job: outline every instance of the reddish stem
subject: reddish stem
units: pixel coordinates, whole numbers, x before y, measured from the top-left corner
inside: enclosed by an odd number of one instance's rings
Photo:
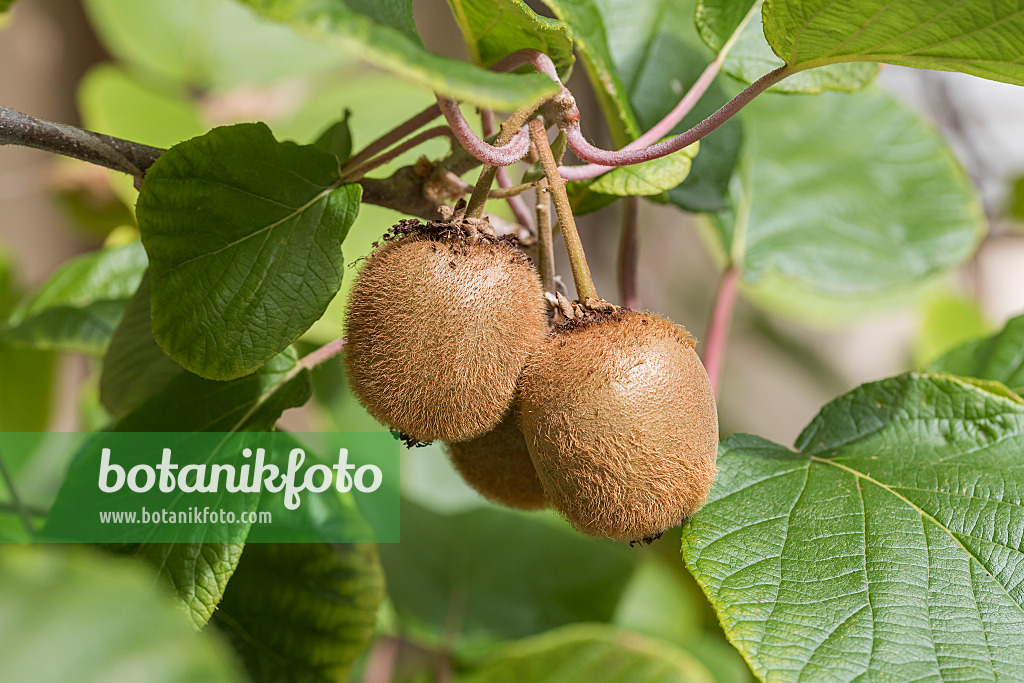
[[[723,51],[710,63],[676,106],[660,121],[634,141],[623,147],[621,151],[635,150],[655,143],[670,132],[693,108],[705,93],[719,72],[725,56]],[[588,164],[581,166],[560,167],[560,174],[568,180],[582,180],[596,177],[610,170],[612,167],[595,164]]]
[[[640,149],[625,149],[617,151],[603,150],[592,145],[585,139],[579,127],[578,114],[567,116],[567,120],[559,124],[566,133],[569,147],[584,161],[605,166],[614,167],[640,163],[665,156],[683,149],[709,134],[738,112],[758,95],[788,75],[787,67],[783,66],[770,72],[753,83],[717,111],[689,130],[669,140]]]
[[[703,362],[711,385],[716,397],[719,395],[719,381],[731,322],[738,289],[739,271],[733,266],[729,266],[723,273],[717,291],[706,338]]]
[[[348,338],[340,338],[328,343],[323,346],[316,349],[299,359],[297,368],[311,369],[321,364],[341,352]]]
[[[528,229],[532,228],[532,218],[526,204],[520,196],[508,196],[506,200],[511,211],[517,222]],[[497,132],[493,111],[489,109],[481,109],[481,125],[483,136],[488,139]],[[512,182],[506,167],[498,167],[496,175],[496,182],[500,188],[508,188],[513,186]]]
[[[448,126],[438,126],[423,131],[387,151],[373,158],[346,174],[345,181],[357,181],[363,177],[369,172],[391,161],[407,151],[433,138],[445,136],[452,138],[453,134]]]
[[[476,135],[469,123],[465,118],[455,101],[437,95],[437,102],[453,133],[466,150],[474,157],[483,162],[495,166],[507,166],[521,159],[526,153],[529,147],[529,136],[524,128],[516,132],[506,145],[500,146],[491,145]]]
[[[399,652],[401,641],[395,638],[384,636],[379,638],[370,651],[363,675],[363,683],[389,683],[392,679]]]
[[[343,174],[359,166],[380,152],[409,135],[415,132],[440,115],[440,111],[436,105],[432,105],[381,136],[369,144],[365,148],[345,162],[342,168]]]
[[[531,65],[540,73],[548,75],[552,80],[561,85],[555,66],[549,56],[535,49],[522,49],[506,56],[491,67],[493,71],[505,72],[513,70],[522,66]]]

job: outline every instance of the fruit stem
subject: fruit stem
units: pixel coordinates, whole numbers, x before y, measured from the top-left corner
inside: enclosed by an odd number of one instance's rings
[[[488,199],[510,199],[538,186],[540,181],[535,181],[512,186],[502,186],[499,179],[499,189],[489,190]],[[499,167],[499,176],[501,170]]]
[[[639,202],[635,196],[627,196],[624,201],[624,214],[618,258],[618,274],[620,294],[623,306],[632,310],[639,310],[637,282],[638,240],[638,222]]]
[[[468,204],[466,218],[480,218],[490,190],[497,172],[497,165],[485,165],[482,170]],[[494,148],[503,148],[511,145],[512,139],[517,139],[523,126],[537,108],[536,103],[522,108],[513,113],[508,119],[501,124],[501,129],[495,141]],[[525,154],[529,146],[529,136],[523,138],[522,151],[516,160]]]
[[[664,118],[635,140],[624,147],[623,150],[635,150],[654,144],[670,133],[673,128],[686,117],[703,96],[720,71],[722,65],[751,19],[760,11],[760,5],[754,2],[750,10],[736,27],[732,34],[722,46],[717,55],[709,64],[679,102]],[[613,168],[594,164],[580,166],[560,167],[560,171],[567,180],[582,180],[600,176]]]
[[[546,177],[540,181],[536,191],[536,209],[538,252],[538,268],[544,292],[555,293],[555,283],[553,241],[550,194]]]
[[[509,165],[521,159],[528,147],[528,137],[517,128],[503,142],[501,133],[493,146],[477,136],[459,108],[458,103],[440,95],[436,95],[438,104],[455,136],[466,150],[474,157],[485,163],[493,165]],[[502,132],[506,129],[503,123]]]
[[[551,148],[544,123],[539,118],[529,122],[530,133],[537,150],[541,164],[546,176],[570,262],[578,299],[581,303],[598,297],[586,259],[585,253],[577,230],[566,190],[565,181],[559,173],[558,165]]]
[[[364,177],[370,171],[391,161],[407,151],[421,144],[426,141],[438,137],[445,136],[454,141],[454,136],[448,126],[438,126],[423,131],[385,152],[367,161],[363,164],[344,175],[347,182],[357,181]]]
[[[532,228],[532,219],[526,204],[519,196],[506,196],[505,198],[510,210],[518,223],[528,229]],[[480,110],[482,134],[485,139],[493,136],[497,133],[493,110],[485,108]],[[506,167],[499,167],[496,176],[498,187],[503,189],[512,187],[512,182]],[[490,197],[495,198],[492,192]]]
[[[668,140],[639,149],[624,149],[616,151],[603,150],[590,144],[583,135],[579,125],[579,114],[568,98],[564,98],[568,106],[563,121],[559,125],[566,134],[569,146],[581,159],[595,165],[613,167],[636,164],[665,156],[681,150],[708,135],[737,113],[758,95],[794,72],[787,64],[764,75],[719,109],[694,127]],[[566,177],[575,180],[593,176],[566,169]]]
[[[717,399],[719,393],[719,381],[738,288],[739,270],[734,266],[729,266],[722,274],[714,303],[708,328],[703,361],[712,388]]]
[[[341,171],[343,175],[360,166],[365,162],[380,152],[418,130],[441,114],[438,104],[433,104],[414,116],[385,133],[369,144],[361,151],[347,160],[343,165]]]

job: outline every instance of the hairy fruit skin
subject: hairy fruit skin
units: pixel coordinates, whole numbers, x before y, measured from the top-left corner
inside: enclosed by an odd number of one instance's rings
[[[547,318],[540,282],[528,259],[505,241],[483,240],[474,242],[450,230],[447,235],[417,232],[383,244],[364,262],[352,289],[347,309],[345,363],[350,384],[358,399],[375,419],[420,441],[461,441],[482,435],[497,425],[512,403],[517,380],[530,352],[539,344],[546,330]]]
[[[523,510],[536,510],[548,507],[545,494],[513,410],[490,432],[469,441],[446,444],[446,449],[453,464],[465,481],[485,498],[495,503]]]
[[[693,514],[704,503],[717,471],[718,423],[714,395],[691,336],[683,328],[653,314],[627,311],[570,323],[555,330],[531,357],[520,381],[520,423],[540,479],[552,507],[561,512],[577,530],[590,535],[628,541],[655,536]]]

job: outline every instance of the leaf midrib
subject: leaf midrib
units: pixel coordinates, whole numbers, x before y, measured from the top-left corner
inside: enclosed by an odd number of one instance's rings
[[[194,256],[175,265],[165,272],[170,273],[195,261],[217,255],[263,233],[271,230],[301,215],[319,201],[328,196],[342,185],[345,181],[338,179],[315,195],[307,202],[301,206],[296,208],[289,214],[276,221],[243,236],[215,250]]]

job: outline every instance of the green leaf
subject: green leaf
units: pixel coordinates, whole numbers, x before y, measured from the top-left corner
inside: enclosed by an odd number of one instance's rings
[[[498,74],[464,62],[439,56],[426,50],[415,34],[410,3],[406,0],[338,0],[329,4],[315,0],[241,0],[265,17],[288,24],[299,31],[357,57],[454,99],[500,110],[512,110],[556,92],[558,87],[546,76],[539,74]]]
[[[762,680],[1017,680],[1024,677],[1024,548],[1019,531],[1024,514],[1020,493],[1024,484],[1024,404],[950,377],[907,374],[862,386],[828,404],[798,438],[795,452],[751,435],[734,436],[722,444],[718,461],[720,473],[708,503],[684,528],[683,555],[717,611],[727,635]]]
[[[243,543],[152,543],[141,546],[137,551],[138,556],[159,569],[158,574],[166,580],[178,598],[181,606],[197,630],[205,626],[210,619],[221,600],[228,583],[240,561],[243,548]]]
[[[137,208],[143,242],[151,261],[153,330],[162,349],[185,368],[206,378],[226,380],[252,373],[293,342],[321,316],[340,287],[344,264],[340,246],[358,211],[361,188],[355,183],[340,184],[337,158],[315,147],[278,143],[264,124],[242,124],[220,128],[171,148],[159,158],[146,175]]]
[[[825,0],[765,0],[763,11],[764,33],[773,49],[792,69],[803,70],[834,63],[853,62],[878,62],[936,70],[961,72],[993,80],[1024,86],[1024,66],[1020,59],[1024,49],[1024,14],[1017,3],[1004,0],[982,3],[953,0],[863,0],[852,5]]]
[[[401,509],[403,543],[378,546],[388,580],[389,595],[402,624],[427,639],[466,648],[505,639],[518,638],[576,621],[609,621],[635,565],[628,549],[585,538],[550,519],[488,507],[446,516],[406,501]],[[452,613],[460,615],[453,624]]]
[[[1008,321],[1003,330],[989,337],[968,342],[944,355],[929,366],[930,371],[998,381],[1019,394],[1024,392],[1024,316],[1019,316]]]
[[[115,431],[134,432],[214,431],[219,432],[252,431],[266,431],[272,428],[284,410],[303,405],[310,396],[309,374],[300,365],[293,349],[289,348],[271,360],[256,373],[227,382],[208,380],[184,371],[165,385],[163,389],[149,397],[137,408],[114,425]]]
[[[202,88],[229,88],[243,85],[266,84],[292,77],[302,77],[342,66],[348,61],[334,51],[296,34],[286,28],[259,18],[233,0],[178,0],[169,3],[161,0],[87,0],[85,8],[104,45],[116,58],[134,71],[178,85]]]
[[[745,120],[746,157],[734,184],[733,198],[738,208],[731,214],[719,214],[714,225],[724,252],[740,267],[749,294],[763,306],[810,321],[831,321],[875,303],[906,294],[912,287],[970,257],[985,227],[975,192],[943,139],[935,130],[878,88],[871,88],[855,95],[828,92],[812,99],[767,94],[751,104]]]
[[[471,61],[482,66],[489,67],[511,53],[521,49],[532,48],[544,53],[552,59],[560,76],[567,77],[573,64],[573,46],[564,23],[538,15],[522,0],[447,0],[463,36]]]
[[[699,142],[670,155],[638,164],[619,167],[597,178],[590,189],[598,193],[621,196],[646,196],[655,195],[678,186],[689,174],[692,162],[699,148]]]
[[[614,203],[619,197],[612,195],[604,194],[593,191],[592,187],[597,179],[589,179],[578,181],[570,181],[566,183],[566,188],[573,214],[577,216],[598,211]]]
[[[702,38],[715,52],[721,51],[732,37],[736,36],[722,65],[723,71],[748,84],[785,64],[769,47],[762,26],[762,0],[698,0],[696,22]],[[771,89],[776,92],[795,92],[814,93],[826,90],[852,91],[860,89],[872,81],[880,70],[877,64],[852,63],[831,65],[790,75]]]
[[[346,108],[341,119],[330,126],[320,134],[313,144],[318,148],[333,155],[342,163],[352,155],[352,136],[349,126],[351,111]]]
[[[458,679],[459,683],[540,683],[555,680],[566,683],[710,683],[715,680],[707,669],[690,654],[665,642],[609,626],[596,624],[581,624],[568,626],[507,645],[466,675]]]
[[[152,332],[150,309],[151,288],[148,270],[136,292],[127,304],[123,317],[113,334],[104,358],[99,390],[102,405],[116,418],[124,417],[148,398],[166,386],[168,382],[184,372],[182,367],[169,358],[158,346]]]
[[[189,683],[195,681],[243,681],[242,675],[221,640],[211,633],[194,634],[164,596],[154,591],[150,574],[119,560],[104,558],[80,548],[60,548],[32,546],[8,546],[0,556],[0,657],[6,681],[105,683],[117,680],[145,680],[149,683]]]
[[[289,349],[270,361],[254,375],[228,382],[218,382],[200,378],[179,368],[177,374],[111,428],[116,431],[157,432],[184,431],[269,431],[285,409],[302,405],[308,400],[311,392],[308,370],[300,369],[294,350]],[[157,543],[137,544],[121,548],[118,552],[142,558],[157,568],[158,574],[172,587],[193,624],[199,629],[207,622],[220,600],[242,552],[242,543],[183,542],[172,544]],[[143,365],[129,364],[115,372],[128,385],[155,381]],[[124,395],[118,395],[118,401],[138,400],[146,389],[136,389]],[[150,333],[148,343],[140,343],[143,356],[129,360],[140,360],[153,351],[155,344]],[[63,492],[66,500],[74,500],[74,492]],[[253,510],[258,503],[258,498],[253,498]]]
[[[383,579],[375,547],[370,544],[331,545],[323,544],[249,544],[213,619],[218,628],[227,634],[239,652],[251,677],[256,681],[307,681],[321,683],[346,680],[348,669],[355,658],[365,647],[374,631],[377,610],[384,594]]]
[[[89,354],[102,354],[124,310],[126,303],[139,284],[146,266],[146,253],[138,242],[126,246],[98,251],[74,259],[61,267],[35,294],[22,301],[12,312],[6,326],[0,329],[0,347],[43,350],[74,351]]]

